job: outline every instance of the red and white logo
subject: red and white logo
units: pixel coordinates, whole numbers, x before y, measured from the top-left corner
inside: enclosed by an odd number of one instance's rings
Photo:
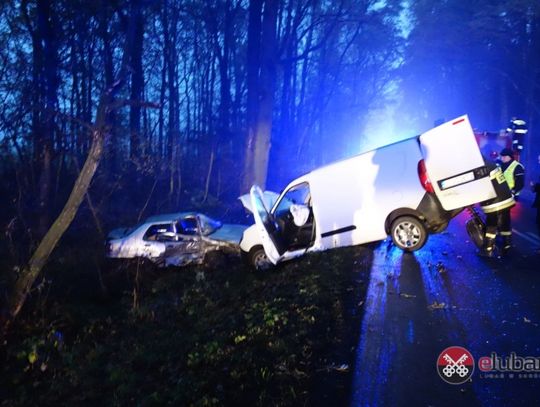
[[[474,359],[471,353],[465,348],[457,346],[451,346],[442,351],[437,360],[437,369],[440,377],[446,382],[450,384],[461,384],[466,382],[472,375],[474,371]]]

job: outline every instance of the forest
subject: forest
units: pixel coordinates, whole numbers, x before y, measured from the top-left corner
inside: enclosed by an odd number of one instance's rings
[[[114,305],[125,310],[133,325],[157,311],[142,311],[141,294],[145,292],[155,305],[155,270],[139,280],[139,264],[121,272],[106,269],[102,251],[107,232],[116,227],[133,225],[148,215],[194,209],[250,225],[237,199],[254,184],[277,192],[293,178],[322,165],[426,131],[437,121],[468,114],[474,126],[482,131],[499,131],[514,115],[527,121],[530,136],[525,142],[524,165],[532,167],[540,150],[537,124],[540,119],[540,3],[534,0],[334,0],[94,0],[2,0],[0,7],[0,216],[0,298],[2,333],[6,338],[1,355],[8,363],[3,375],[26,390],[2,395],[17,403],[58,401],[43,390],[36,400],[28,385],[55,363],[55,378],[76,388],[84,373],[66,360],[69,342],[71,358],[102,357],[106,344],[85,353],[75,343],[97,343],[98,331],[113,331],[118,321],[102,314],[116,294],[122,299]],[[205,301],[201,308],[215,313],[217,289],[227,279],[219,273],[207,278],[206,288],[200,288],[199,274],[174,277],[187,307]],[[243,315],[253,315],[257,307],[276,315],[275,324],[263,319],[268,336],[290,328],[278,307],[288,300],[261,295]],[[186,362],[191,371],[200,365],[201,346],[221,369],[221,357],[230,350],[199,338],[185,347],[195,346]],[[292,284],[295,274],[274,275],[262,282],[233,263],[234,279],[245,284]],[[219,389],[211,398],[187,396],[178,403],[215,404],[240,400]],[[115,378],[123,368],[119,363],[108,374],[129,390],[114,394],[119,405],[127,403],[138,382]],[[171,403],[191,387],[207,395],[209,383],[201,384],[196,374],[164,399]],[[268,405],[273,395],[261,395],[256,384],[250,383],[245,401]],[[261,381],[270,380],[276,395],[290,384],[258,367]],[[330,265],[320,279],[340,282],[335,292],[346,291],[347,276],[333,276]],[[37,367],[38,350],[46,347],[50,360]],[[308,305],[301,303],[298,321],[312,318]],[[332,299],[318,298],[317,319]],[[71,309],[74,299],[85,303],[85,311]],[[243,335],[233,330],[234,344],[244,343]],[[192,310],[183,309],[184,319],[194,323]],[[246,372],[237,372],[231,382],[242,381]],[[128,324],[119,329],[127,341]],[[107,305],[95,310],[95,298]],[[77,404],[87,398],[63,398]],[[169,287],[164,298],[175,301]],[[142,404],[162,403],[149,397]],[[86,396],[97,385],[87,383]],[[311,279],[294,284],[315,285]],[[291,373],[297,383],[304,378]],[[252,363],[240,358],[239,365]]]

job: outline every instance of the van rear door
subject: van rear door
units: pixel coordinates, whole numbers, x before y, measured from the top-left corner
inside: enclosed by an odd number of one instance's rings
[[[489,172],[485,164],[476,141],[467,114],[430,130],[419,137],[422,152],[427,172],[436,194],[445,210],[451,210],[463,207],[494,198],[496,194],[489,178]]]
[[[253,185],[250,191],[251,205],[257,230],[262,241],[263,247],[268,258],[273,264],[277,264],[285,250],[285,249],[281,243],[278,226],[269,210],[264,204],[263,193],[257,185]]]

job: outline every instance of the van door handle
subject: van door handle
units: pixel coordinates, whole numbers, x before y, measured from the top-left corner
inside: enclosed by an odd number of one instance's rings
[[[147,243],[143,246],[148,247],[152,246],[150,245],[152,244]]]

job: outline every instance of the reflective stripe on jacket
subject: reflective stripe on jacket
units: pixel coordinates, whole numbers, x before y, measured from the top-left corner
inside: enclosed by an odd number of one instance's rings
[[[518,166],[522,166],[520,163],[514,160],[510,164],[504,171],[504,175],[510,189],[513,190],[515,186],[515,178],[514,174],[515,170]],[[515,193],[515,195],[519,195],[519,191]]]
[[[489,213],[498,212],[509,208],[516,204],[505,177],[500,167],[495,167],[495,165],[487,162],[486,164],[490,170],[490,178],[497,197],[481,203],[480,205],[485,214]]]

